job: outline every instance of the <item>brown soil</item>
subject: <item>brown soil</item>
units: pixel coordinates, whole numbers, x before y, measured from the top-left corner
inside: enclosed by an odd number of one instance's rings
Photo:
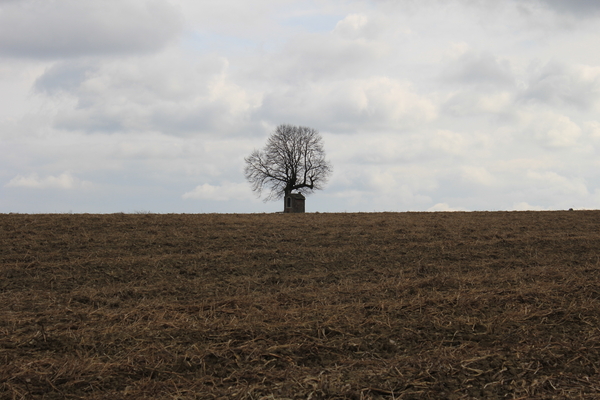
[[[575,211],[569,212],[387,213],[367,214],[237,215],[18,215],[0,215],[0,399],[372,399],[567,399],[600,398],[600,211]]]

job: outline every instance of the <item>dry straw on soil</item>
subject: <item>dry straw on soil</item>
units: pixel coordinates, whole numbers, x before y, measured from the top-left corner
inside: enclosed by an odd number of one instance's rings
[[[423,399],[531,399],[600,398],[600,212],[420,213],[261,215],[0,215],[0,399]]]

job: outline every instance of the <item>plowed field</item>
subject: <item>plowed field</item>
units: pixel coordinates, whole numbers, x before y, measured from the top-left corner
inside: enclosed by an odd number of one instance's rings
[[[595,211],[527,212],[208,215],[113,214],[109,215],[0,215],[0,399],[560,399],[600,399],[600,212]]]

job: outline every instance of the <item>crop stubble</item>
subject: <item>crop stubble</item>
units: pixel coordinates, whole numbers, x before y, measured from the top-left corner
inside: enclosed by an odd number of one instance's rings
[[[39,399],[341,399],[600,398],[600,211],[566,212],[378,213],[359,214],[169,215],[146,214],[74,215],[0,214],[0,399]]]

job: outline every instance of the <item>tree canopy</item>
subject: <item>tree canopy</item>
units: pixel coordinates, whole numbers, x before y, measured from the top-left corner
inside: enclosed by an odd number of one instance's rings
[[[254,150],[246,159],[245,176],[251,185],[253,190],[261,196],[265,190],[269,192],[264,201],[280,199],[295,191],[300,191],[304,194],[309,194],[316,190],[322,189],[332,171],[332,166],[325,158],[322,138],[317,130],[307,127],[283,124],[278,126],[268,139],[266,146],[263,150]]]

